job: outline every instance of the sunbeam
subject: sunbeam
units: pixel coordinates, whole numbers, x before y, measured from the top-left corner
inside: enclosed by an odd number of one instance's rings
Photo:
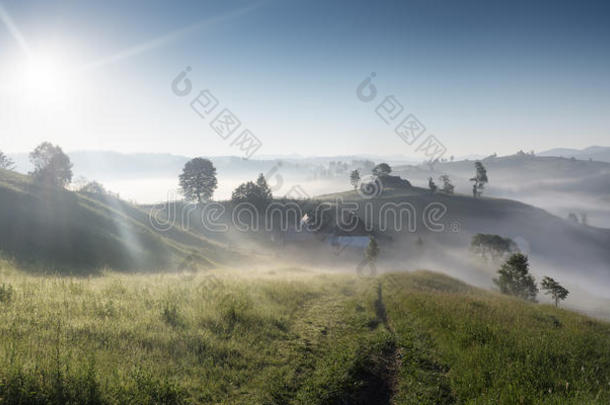
[[[145,42],[122,50],[114,54],[86,64],[76,71],[85,71],[95,69],[124,60],[161,47],[197,31],[205,28],[209,28],[217,24],[238,18],[258,8],[268,1],[262,1],[221,15],[203,19],[195,23],[179,29],[170,32]]]
[[[16,40],[20,47],[23,51],[28,57],[32,54],[28,43],[14,22],[11,17],[0,2],[0,19],[4,24],[11,35]]]

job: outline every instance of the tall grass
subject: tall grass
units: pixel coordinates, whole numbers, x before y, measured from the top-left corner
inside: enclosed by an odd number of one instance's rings
[[[222,276],[209,273],[175,275],[125,275],[108,272],[99,277],[81,278],[28,276],[14,270],[3,268],[0,281],[11,291],[11,299],[0,302],[0,398],[9,403],[245,403],[286,403],[306,394],[300,392],[336,376],[312,376],[329,349],[333,348],[333,357],[345,351],[347,358],[363,356],[353,349],[364,345],[355,340],[377,333],[368,326],[374,315],[371,303],[360,302],[371,287],[350,277],[324,277],[301,272],[282,276],[240,275],[226,270]],[[344,344],[337,345],[337,337],[344,339]],[[326,403],[314,398],[308,403]]]
[[[454,402],[491,403],[610,404],[610,324],[547,305],[531,304],[517,299],[473,289],[447,277],[428,273],[417,273],[409,276],[394,276],[385,280],[386,287],[394,292],[386,300],[392,322],[412,360],[404,362],[401,392],[397,397],[411,398],[414,387],[422,387],[423,403],[450,403]],[[430,395],[428,388],[435,379],[443,391]]]
[[[551,306],[535,305],[477,290],[454,280],[426,272],[370,279],[349,275],[327,275],[294,269],[248,272],[232,270],[176,274],[122,274],[107,272],[97,277],[80,278],[26,275],[0,260],[0,403],[142,404],[153,403],[300,404],[541,403],[609,403],[610,386],[610,326]]]

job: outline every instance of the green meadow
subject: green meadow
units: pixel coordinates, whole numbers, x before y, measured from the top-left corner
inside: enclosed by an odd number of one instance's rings
[[[184,273],[127,274],[108,271],[92,277],[40,276],[24,273],[5,260],[0,264],[0,403],[47,404],[199,403],[204,404],[407,404],[492,403],[605,404],[610,402],[610,324],[546,305],[533,304],[477,289],[440,274],[425,272],[387,274],[371,278],[282,266],[265,270],[224,269]]]

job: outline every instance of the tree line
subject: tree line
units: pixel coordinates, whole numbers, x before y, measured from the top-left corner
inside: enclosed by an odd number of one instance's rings
[[[481,196],[488,181],[487,171],[481,161],[475,161],[475,174],[472,178],[468,179],[473,182],[473,197],[477,198]],[[443,174],[438,177],[438,180],[442,186],[439,188],[433,177],[428,177],[428,188],[433,193],[440,191],[446,194],[454,194],[455,187],[451,180],[449,175]],[[390,165],[386,163],[381,163],[371,168],[371,173],[373,177],[382,179],[387,176],[393,171]],[[362,185],[362,175],[359,169],[357,169],[350,172],[349,181],[355,191]]]
[[[48,142],[43,142],[34,149],[29,155],[29,159],[34,167],[33,171],[28,173],[39,183],[61,187],[67,186],[73,179],[72,164],[69,157],[58,145],[54,145]],[[179,177],[180,188],[186,200],[196,202],[200,204],[211,199],[218,185],[216,169],[210,160],[197,156],[186,163]],[[270,200],[271,192],[262,173],[255,182],[250,181],[242,184],[233,192],[232,200],[238,201],[251,200],[260,202]],[[475,166],[475,176],[469,180],[473,182],[473,197],[480,197],[485,186],[488,181],[487,172],[481,161],[476,161]],[[447,194],[453,194],[455,187],[447,174],[439,175],[439,182],[443,185],[439,188],[431,176],[428,182],[428,186],[431,192],[441,191]],[[371,168],[372,175],[377,178],[383,178],[389,176],[392,171],[391,165],[385,163],[380,163]],[[0,169],[15,170],[15,162],[0,150]],[[362,180],[360,170],[356,169],[350,173],[350,184],[356,189],[360,186]],[[83,185],[83,189],[93,192],[106,192],[101,184],[94,182]]]

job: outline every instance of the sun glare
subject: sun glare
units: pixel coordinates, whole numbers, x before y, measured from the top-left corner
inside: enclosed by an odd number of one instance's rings
[[[31,130],[40,126],[50,131],[53,128],[60,128],[65,131],[67,127],[79,121],[78,110],[82,83],[78,76],[74,74],[74,60],[67,53],[57,47],[46,47],[31,50],[28,54],[15,57],[10,67],[6,68],[7,82],[6,90],[12,95],[12,99],[20,121]]]
[[[39,53],[31,56],[27,61],[25,67],[25,83],[28,90],[47,95],[54,95],[59,96],[67,91],[67,87],[69,84],[68,68],[65,64],[64,60],[58,54],[46,53]]]

